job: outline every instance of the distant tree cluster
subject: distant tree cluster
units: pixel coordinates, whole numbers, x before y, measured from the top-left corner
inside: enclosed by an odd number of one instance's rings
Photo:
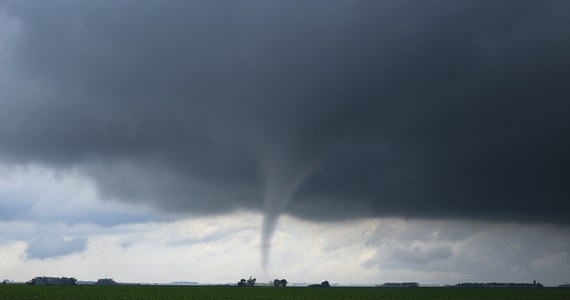
[[[45,277],[36,277],[31,280],[27,282],[27,284],[34,285],[54,285],[58,286],[65,285],[76,285],[77,279],[73,278],[63,277],[58,278],[54,277],[47,277],[43,276]]]
[[[324,281],[320,284],[315,284],[309,285],[309,287],[318,288],[328,288],[330,287],[330,283],[328,281]]]
[[[237,284],[237,286],[242,287],[252,287],[254,286],[256,282],[256,278],[252,278],[250,275],[250,278],[248,280],[244,279],[241,279]]]
[[[570,284],[563,284],[561,285],[557,286],[560,288],[570,288]]]
[[[280,279],[282,280],[276,279],[273,281],[273,285],[276,287],[286,287],[287,283],[288,283],[286,279]]]
[[[95,285],[103,285],[107,286],[114,285],[118,285],[118,283],[111,278],[105,278],[103,279],[98,279]]]

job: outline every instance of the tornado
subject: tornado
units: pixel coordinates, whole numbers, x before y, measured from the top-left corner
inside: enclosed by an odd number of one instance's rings
[[[280,216],[286,208],[288,203],[295,192],[318,166],[320,159],[314,158],[301,158],[296,156],[290,151],[279,150],[266,152],[261,155],[261,166],[265,181],[264,186],[264,193],[263,216],[261,238],[261,264],[263,269],[267,270],[269,262],[271,246],[271,239],[277,227],[278,221]]]

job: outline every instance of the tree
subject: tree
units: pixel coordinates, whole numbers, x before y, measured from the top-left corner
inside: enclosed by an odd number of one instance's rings
[[[256,278],[252,278],[250,275],[250,278],[248,280],[242,279],[237,283],[238,286],[243,287],[252,287],[254,286],[256,282]]]
[[[281,281],[279,279],[275,279],[273,282],[273,284],[275,287],[279,287],[281,285]]]
[[[323,281],[321,284],[322,287],[330,287],[330,285],[328,281]]]
[[[286,287],[287,283],[288,283],[286,279],[281,279],[280,282],[282,287]]]
[[[103,279],[98,279],[95,285],[118,285],[118,283],[111,278],[107,278]]]
[[[251,276],[250,277],[247,281],[247,286],[252,287],[255,285],[256,279],[257,278],[253,278],[253,280]]]

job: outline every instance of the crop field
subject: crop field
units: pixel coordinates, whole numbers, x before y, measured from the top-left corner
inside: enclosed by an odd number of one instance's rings
[[[67,299],[72,300],[95,300],[110,299],[125,300],[192,299],[387,299],[399,300],[418,299],[432,300],[471,299],[482,299],[489,300],[496,299],[529,300],[570,300],[570,289],[545,288],[541,289],[468,289],[446,288],[390,288],[356,287],[315,288],[295,287],[280,288],[262,287],[249,288],[206,286],[197,287],[179,286],[40,286],[33,286],[12,284],[0,286],[0,300],[12,300],[16,299],[39,300]]]

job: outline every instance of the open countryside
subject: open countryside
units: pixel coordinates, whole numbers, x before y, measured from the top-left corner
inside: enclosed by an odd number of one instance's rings
[[[173,299],[391,299],[396,300],[419,299],[432,300],[459,299],[493,299],[558,300],[565,300],[570,299],[570,289],[558,288],[526,289],[527,288],[513,289],[507,288],[503,289],[443,288],[444,287],[408,288],[350,287],[336,287],[325,289],[302,287],[289,287],[285,288],[263,287],[243,288],[228,286],[86,286],[34,286],[19,284],[12,284],[0,286],[0,300],[26,299],[49,300],[55,299],[72,300],[119,299],[127,300],[131,299],[150,300]]]
[[[204,0],[200,1],[82,0],[0,0],[0,300],[85,299],[385,299],[570,300],[570,39],[570,0],[432,0]]]

